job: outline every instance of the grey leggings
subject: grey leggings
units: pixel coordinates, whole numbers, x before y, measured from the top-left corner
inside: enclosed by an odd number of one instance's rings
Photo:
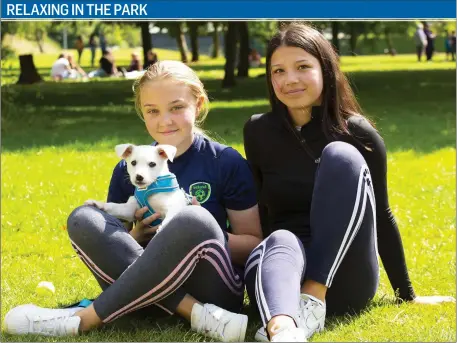
[[[300,289],[305,279],[311,279],[329,287],[326,298],[327,314],[341,314],[360,311],[375,294],[379,279],[379,267],[377,257],[375,214],[375,199],[369,171],[364,159],[358,150],[350,144],[339,142],[332,142],[324,148],[319,167],[316,173],[310,217],[311,239],[306,245],[296,236],[285,228],[275,231],[253,250],[246,265],[245,277],[247,290],[252,304],[256,304],[265,326],[273,316],[283,314],[296,319],[299,303]]]
[[[154,237],[144,249],[132,238],[121,222],[116,218],[90,206],[83,206],[74,210],[68,218],[68,231],[72,245],[81,259],[92,272],[103,290],[100,296],[93,303],[95,311],[105,324],[126,314],[150,306],[152,311],[158,308],[171,314],[175,312],[178,305],[187,293],[203,303],[211,303],[231,311],[239,311],[242,305],[244,285],[243,280],[233,268],[228,250],[227,243],[222,230],[212,215],[201,206],[189,206],[170,220],[168,224]]]

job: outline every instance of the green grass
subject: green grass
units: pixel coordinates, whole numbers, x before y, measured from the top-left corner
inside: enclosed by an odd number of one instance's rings
[[[109,79],[102,82],[74,83],[46,83],[30,86],[2,86],[2,191],[1,200],[2,299],[1,318],[14,306],[29,302],[51,307],[72,303],[84,297],[96,297],[100,291],[97,283],[70,246],[65,229],[67,215],[88,198],[105,198],[112,169],[117,160],[112,147],[121,142],[146,143],[151,141],[143,125],[134,112],[130,81]],[[348,72],[359,99],[368,116],[373,119],[384,138],[388,149],[388,177],[390,201],[402,234],[410,275],[418,295],[455,295],[455,104],[456,98],[455,65],[444,62],[416,64],[413,54],[403,56],[343,57],[342,68]],[[369,310],[359,316],[328,319],[326,331],[313,337],[314,341],[456,341],[456,304],[432,306],[393,303],[393,294],[386,274],[382,270],[380,288]],[[243,153],[242,126],[251,114],[268,110],[264,77],[255,77],[238,81],[238,87],[224,93],[220,88],[220,78],[223,74],[223,61],[204,58],[202,62],[193,65],[205,83],[212,101],[211,110],[204,129]],[[3,341],[201,341],[205,339],[189,331],[188,325],[179,320],[156,320],[139,315],[124,318],[99,330],[77,338],[21,337],[4,335]],[[37,296],[33,290],[41,280],[52,281],[56,287],[56,294],[48,298]],[[252,313],[247,340],[252,341],[260,320]],[[39,68],[49,69],[53,58],[37,56],[35,60]],[[159,55],[178,58],[174,52],[161,51]],[[262,74],[262,68],[252,71],[253,76]]]

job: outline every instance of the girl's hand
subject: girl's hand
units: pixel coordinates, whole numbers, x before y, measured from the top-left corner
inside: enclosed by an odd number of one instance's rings
[[[455,303],[455,298],[451,296],[416,296],[412,302],[413,303],[418,304],[422,304],[435,305],[443,303],[451,302]]]
[[[152,227],[150,225],[151,223],[160,218],[161,214],[157,212],[143,220],[143,215],[148,211],[148,207],[145,206],[135,212],[135,216],[136,222],[133,228],[130,232],[130,235],[139,243],[147,240],[151,238],[161,226],[159,225]]]

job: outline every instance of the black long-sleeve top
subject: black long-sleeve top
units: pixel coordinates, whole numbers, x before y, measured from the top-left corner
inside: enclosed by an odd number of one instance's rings
[[[401,300],[412,300],[415,296],[408,274],[401,237],[394,217],[388,203],[386,149],[382,138],[369,122],[362,116],[351,116],[347,122],[350,134],[340,134],[329,140],[324,133],[322,123],[322,107],[313,107],[312,120],[300,128],[295,128],[287,114],[270,112],[253,116],[244,126],[244,145],[247,159],[251,167],[257,187],[258,198],[263,228],[266,234],[280,228],[287,228],[305,242],[310,241],[310,212],[317,162],[325,146],[332,141],[344,141],[356,147],[364,157],[370,170],[375,192],[378,247],[379,253],[393,289]]]

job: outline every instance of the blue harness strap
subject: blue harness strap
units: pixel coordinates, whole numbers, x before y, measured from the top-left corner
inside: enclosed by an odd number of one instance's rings
[[[151,183],[148,187],[144,188],[138,188],[138,186],[135,190],[134,195],[138,203],[141,208],[147,206],[149,211],[144,214],[143,219],[148,217],[155,213],[155,212],[149,204],[148,201],[148,197],[154,194],[160,193],[171,192],[179,189],[179,185],[176,178],[177,177],[171,173],[166,175],[158,177],[155,182]],[[157,219],[149,225],[154,226],[159,225],[162,221],[161,219]],[[192,197],[183,191],[186,197],[188,204],[191,204]]]

